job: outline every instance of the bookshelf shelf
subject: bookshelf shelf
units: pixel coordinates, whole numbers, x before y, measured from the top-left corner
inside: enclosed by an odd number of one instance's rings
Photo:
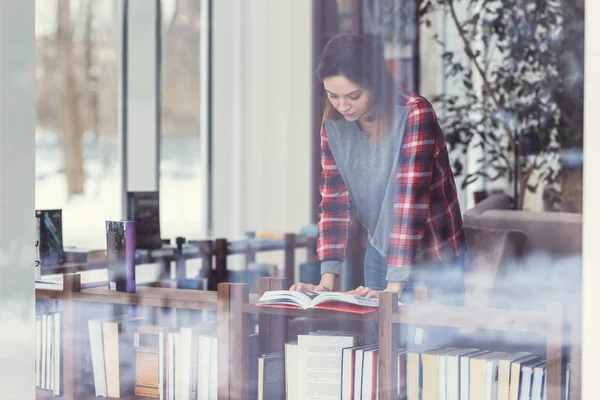
[[[535,333],[545,333],[546,341],[545,357],[547,364],[547,400],[562,400],[563,356],[562,352],[563,336],[563,315],[561,303],[552,303],[548,305],[547,311],[521,311],[485,308],[434,306],[427,305],[418,300],[417,304],[398,307],[398,295],[394,293],[381,293],[380,298],[379,323],[379,375],[378,387],[380,399],[393,399],[397,389],[397,363],[388,355],[397,353],[398,341],[391,339],[397,337],[397,324],[431,325],[464,328],[473,328],[493,330],[530,332]],[[426,288],[419,288],[420,298],[426,299]]]
[[[77,321],[75,307],[78,302],[90,302],[110,304],[138,305],[165,308],[178,308],[196,310],[217,310],[217,293],[213,291],[207,291],[137,286],[136,293],[126,293],[113,291],[104,286],[82,289],[80,274],[64,274],[63,279],[62,290],[36,288],[36,300],[47,299],[62,299],[62,359],[63,363],[62,372],[63,396],[56,397],[49,391],[36,389],[36,399],[91,400],[102,398],[92,395],[82,394],[80,389],[81,375],[82,348],[84,344],[79,338],[82,324],[87,325],[86,321]],[[123,397],[120,400],[145,400],[149,398],[131,395]],[[251,295],[252,300],[257,302],[257,295]],[[111,400],[111,397],[102,399]]]
[[[219,386],[219,398],[247,399],[248,371],[242,367],[248,363],[248,315],[254,313],[259,315],[259,330],[260,352],[281,351],[287,338],[287,317],[324,318],[338,320],[353,318],[378,321],[379,371],[377,383],[379,398],[383,400],[396,398],[398,365],[392,355],[398,354],[398,324],[405,324],[535,333],[543,333],[545,337],[545,356],[547,363],[547,400],[562,400],[563,356],[562,352],[563,338],[563,314],[561,304],[550,304],[546,311],[523,311],[483,308],[440,306],[428,305],[421,301],[414,304],[398,306],[398,295],[393,293],[381,293],[378,312],[362,315],[324,310],[303,310],[260,307],[249,300],[247,285],[239,284],[221,283],[218,288]],[[277,290],[287,286],[283,279],[261,278],[259,293],[269,290]]]
[[[36,300],[37,299],[60,299],[64,298],[64,294],[62,290],[42,289],[36,288],[35,293]]]
[[[449,327],[492,330],[531,332],[544,333],[547,329],[549,317],[547,313],[540,312],[509,310],[483,308],[418,305],[411,305],[400,306],[398,313],[391,317],[393,323],[427,325],[441,325]]]
[[[138,305],[160,307],[213,310],[217,310],[216,293],[191,290],[164,288],[136,287],[136,293],[131,293],[115,292],[105,287],[99,288],[84,289],[73,295],[73,300],[78,301],[85,301],[117,304]]]
[[[132,395],[119,398],[103,397],[99,397],[91,395],[83,395],[77,397],[77,400],[154,400],[150,398]],[[51,391],[37,389],[35,398],[38,400],[52,399],[57,400],[62,400],[65,398],[61,396],[54,396]]]
[[[72,294],[71,299],[77,301],[130,305],[135,305],[189,309],[217,310],[217,293],[213,291],[204,291],[154,287],[136,286],[136,293],[127,293],[114,291],[104,287],[98,287],[83,289]],[[40,289],[36,289],[36,299],[64,299],[65,293],[60,290]],[[249,296],[253,301],[257,301],[258,297],[255,293]]]
[[[376,311],[365,314],[347,313],[321,309],[314,309],[308,310],[268,307],[264,307],[252,304],[252,299],[249,304],[242,304],[242,312],[246,314],[272,315],[274,316],[295,317],[320,318],[334,320],[349,320],[372,321],[378,321],[378,314]]]

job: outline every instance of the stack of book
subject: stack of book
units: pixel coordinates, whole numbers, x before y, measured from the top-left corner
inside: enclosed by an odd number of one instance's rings
[[[62,337],[61,312],[47,312],[36,315],[35,327],[36,339],[35,367],[36,377],[36,386],[41,389],[52,391],[54,396],[60,396],[62,391],[61,387],[62,377]]]

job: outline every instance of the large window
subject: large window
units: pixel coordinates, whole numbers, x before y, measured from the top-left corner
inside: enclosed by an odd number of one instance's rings
[[[161,209],[161,232],[163,237],[183,236],[187,238],[198,238],[203,234],[204,214],[207,196],[203,187],[204,182],[201,137],[201,107],[206,107],[201,102],[201,63],[206,63],[201,48],[206,41],[201,40],[204,33],[201,16],[206,12],[205,1],[195,0],[162,0],[163,27],[162,31],[161,94],[160,181]]]
[[[106,219],[120,218],[120,202],[121,180],[119,154],[118,115],[118,51],[121,2],[117,0],[36,0],[36,209],[58,208],[63,210],[64,245],[88,248],[105,248],[104,223]]]

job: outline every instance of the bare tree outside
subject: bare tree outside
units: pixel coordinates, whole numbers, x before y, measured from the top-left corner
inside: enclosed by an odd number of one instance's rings
[[[36,0],[36,208],[63,208],[65,245],[105,246],[100,225],[106,216],[119,214],[120,168],[120,143],[118,118],[121,24],[123,2],[118,0]],[[163,0],[161,76],[161,190],[166,209],[163,221],[166,228],[180,229],[181,223],[178,216],[168,214],[168,209],[200,209],[201,193],[192,192],[201,188],[197,167],[200,163],[200,61],[200,0]],[[180,198],[169,200],[166,191],[194,193],[189,205],[182,204]]]

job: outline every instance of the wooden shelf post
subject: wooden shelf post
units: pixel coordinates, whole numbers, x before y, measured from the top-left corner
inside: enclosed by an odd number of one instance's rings
[[[296,237],[294,233],[286,233],[284,236],[284,276],[292,283],[295,279],[295,255],[296,241]]]
[[[200,277],[205,280],[205,285],[204,290],[216,290],[216,284],[214,284],[212,279],[213,273],[213,267],[214,245],[212,240],[204,240],[199,243],[202,262],[200,273]]]
[[[581,351],[582,330],[581,311],[580,306],[573,304],[570,319],[570,338],[571,342],[570,345],[571,353],[570,362],[571,366],[569,384],[569,400],[581,400],[581,370],[582,366]]]
[[[398,387],[397,388],[398,365],[397,361],[398,347],[398,325],[392,321],[392,315],[398,312],[398,293],[382,292],[379,298],[379,317],[378,321],[379,327],[378,339],[379,343],[379,372],[378,387],[380,400],[388,400],[397,399]]]
[[[228,247],[228,242],[225,238],[215,239],[215,248],[216,278],[216,284],[222,283],[228,281],[227,265]]]
[[[218,400],[236,399],[247,400],[248,396],[248,381],[249,349],[248,342],[249,330],[247,317],[242,311],[242,305],[249,302],[248,284],[232,283],[219,283],[217,287],[218,304],[217,329],[219,354],[218,359]]]
[[[548,324],[546,338],[546,358],[547,400],[563,400],[563,386],[564,378],[562,361],[563,331],[563,309],[561,303],[550,303],[547,310],[548,318]]]
[[[75,315],[73,298],[75,293],[80,292],[81,288],[80,274],[65,274],[63,277],[63,293],[64,293],[62,322],[63,326],[62,350],[63,360],[63,400],[74,400],[79,398],[81,355],[80,351],[81,345],[81,341],[75,333]]]

